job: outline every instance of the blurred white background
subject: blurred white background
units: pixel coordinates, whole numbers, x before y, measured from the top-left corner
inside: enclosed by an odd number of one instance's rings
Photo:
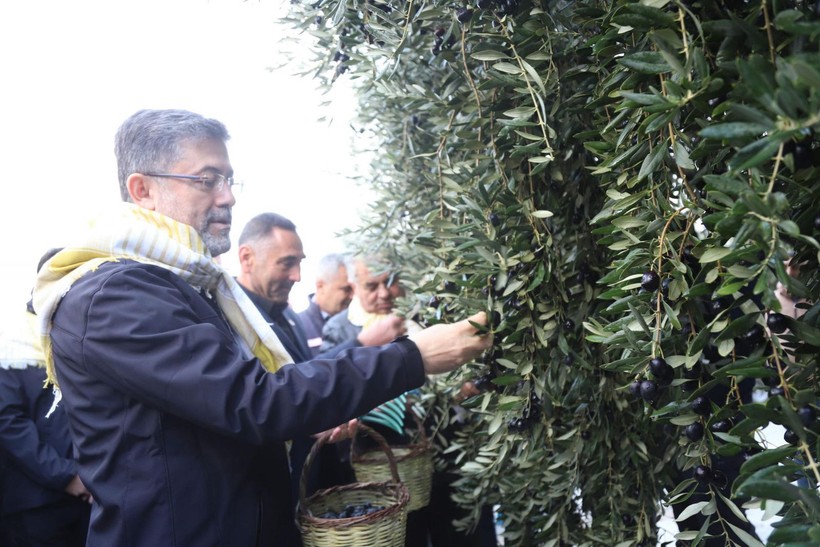
[[[0,149],[2,153],[2,218],[5,224],[0,265],[0,303],[4,311],[27,302],[39,256],[49,248],[68,244],[84,229],[95,212],[120,202],[113,151],[113,136],[122,121],[141,108],[184,108],[224,121],[232,137],[228,144],[235,175],[246,183],[234,209],[233,248],[222,259],[227,268],[234,268],[236,240],[246,221],[259,212],[275,211],[294,220],[308,256],[303,265],[303,280],[290,294],[295,308],[301,309],[312,286],[315,261],[324,253],[344,250],[333,234],[355,225],[367,191],[354,186],[348,178],[357,167],[350,150],[355,133],[348,128],[353,105],[352,94],[342,88],[332,95],[334,123],[318,122],[321,99],[315,81],[293,76],[294,68],[269,70],[283,62],[281,32],[276,26],[288,0],[47,0],[36,2],[5,2],[0,5],[0,69],[2,73]]]

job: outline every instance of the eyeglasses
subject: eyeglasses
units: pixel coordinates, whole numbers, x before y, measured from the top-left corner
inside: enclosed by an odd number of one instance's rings
[[[165,173],[153,173],[142,173],[146,176],[188,180],[200,184],[205,191],[214,191],[218,192],[222,190],[226,183],[233,193],[242,189],[242,181],[237,181],[232,177],[227,177],[219,173],[213,173],[202,175],[192,175]]]

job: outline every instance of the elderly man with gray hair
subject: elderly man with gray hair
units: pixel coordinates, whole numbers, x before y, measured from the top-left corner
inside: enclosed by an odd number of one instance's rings
[[[322,330],[328,319],[347,308],[353,296],[353,286],[348,278],[348,258],[345,254],[331,253],[322,257],[317,266],[315,285],[315,292],[309,296],[309,306],[299,314],[308,340],[308,344],[314,356],[318,355],[323,340],[322,335]]]

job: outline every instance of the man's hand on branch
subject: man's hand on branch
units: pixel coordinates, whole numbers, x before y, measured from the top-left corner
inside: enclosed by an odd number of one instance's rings
[[[483,326],[487,324],[487,317],[485,312],[479,312],[469,318],[453,324],[437,324],[410,335],[409,339],[417,345],[424,362],[424,366],[426,374],[438,374],[451,371],[481,355],[485,351],[492,347],[493,338],[491,334],[480,334],[478,329],[473,324]]]

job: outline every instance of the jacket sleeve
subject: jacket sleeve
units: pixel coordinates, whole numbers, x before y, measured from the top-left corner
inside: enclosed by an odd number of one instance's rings
[[[356,338],[352,338],[316,355],[316,359],[332,359],[341,354],[346,350],[358,347],[362,347]]]
[[[42,438],[33,417],[29,415],[29,409],[23,376],[27,371],[11,369],[0,369],[0,446],[7,460],[33,481],[47,488],[61,492],[76,474],[76,465],[74,461],[64,457]]]
[[[405,340],[379,347],[350,349],[333,359],[316,359],[284,367],[275,373],[267,373],[255,358],[248,357],[219,313],[208,301],[171,273],[156,267],[140,265],[118,269],[100,282],[77,282],[63,299],[53,319],[52,340],[58,377],[73,374],[88,375],[130,398],[208,428],[254,443],[284,440],[332,428],[424,382],[423,362],[414,343]],[[87,319],[83,329],[71,323],[79,316]]]

